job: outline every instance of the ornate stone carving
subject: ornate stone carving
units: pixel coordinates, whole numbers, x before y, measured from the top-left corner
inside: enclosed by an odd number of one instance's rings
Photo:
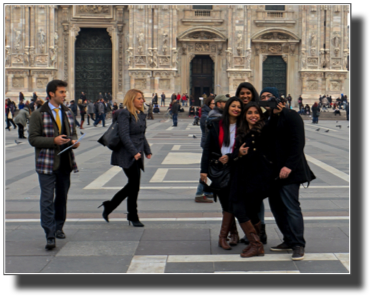
[[[50,47],[50,66],[55,67],[56,61],[56,49],[54,47]]]
[[[196,43],[195,46],[195,51],[200,52],[210,52],[210,44],[208,43]]]
[[[318,90],[318,85],[319,85],[318,81],[316,81],[310,80],[312,81],[307,81],[307,86],[309,90]]]
[[[217,45],[218,55],[222,55],[222,50],[223,48],[222,43],[218,43]]]
[[[24,86],[24,78],[22,77],[23,78],[19,77],[14,77],[12,80],[12,86],[15,88],[23,88]]]
[[[59,37],[58,32],[55,32],[54,35],[54,45],[57,46],[58,45]]]
[[[198,31],[200,32],[194,32],[187,35],[186,37],[190,39],[201,40],[208,40],[217,38],[218,36],[210,32],[202,31]]]
[[[247,49],[246,52],[245,62],[246,64],[245,68],[247,69],[251,69],[251,53],[252,53],[251,49]]]
[[[243,36],[242,32],[239,32],[237,35],[236,42],[237,42],[236,44],[237,46],[236,51],[237,49],[237,53],[240,57],[242,55],[243,43]]]
[[[135,88],[142,90],[146,89],[147,87],[147,80],[145,79],[135,79]]]
[[[302,49],[302,57],[301,55],[302,59],[302,69],[306,69],[306,50],[304,49]]]
[[[293,55],[295,54],[295,48],[296,48],[295,44],[290,44],[289,48],[290,50],[290,54]]]
[[[170,79],[160,79],[159,82],[159,86],[161,89],[165,89],[166,90],[170,89],[170,85],[171,81]]]
[[[28,48],[25,48],[24,53],[24,64],[25,66],[29,66],[29,55]]]
[[[335,48],[339,48],[340,46],[341,39],[340,37],[340,33],[338,32],[333,32],[333,36],[331,40],[333,45]]]
[[[48,78],[37,78],[36,83],[37,88],[46,88],[46,86],[48,82]]]
[[[148,51],[149,65],[152,68],[156,68],[158,65],[157,50],[155,49],[150,49],[149,47]]]
[[[181,48],[182,50],[182,55],[186,55],[187,48],[187,44],[185,43],[183,43]]]
[[[23,63],[23,55],[19,54],[15,55],[13,55],[12,58],[12,63],[19,64]]]
[[[308,58],[307,61],[309,66],[318,66],[318,58],[316,57],[314,58]]]
[[[158,59],[159,57],[158,63],[159,61],[159,66],[160,66],[164,65],[162,66],[170,65],[170,56],[159,56]]]
[[[335,57],[338,57],[340,49],[338,48],[334,48],[334,53]]]
[[[111,6],[103,5],[79,5],[79,13],[84,14],[106,14],[110,12]]]
[[[227,65],[228,69],[232,68],[232,61],[233,55],[231,49],[227,49],[226,51]]]
[[[234,65],[235,67],[240,66],[244,66],[244,57],[234,57]]]
[[[344,56],[343,69],[347,69],[348,67],[348,59],[349,51],[350,50],[346,49],[344,51]]]
[[[29,59],[30,66],[34,66],[34,49],[35,48],[31,47],[29,49],[29,58],[30,60]]]
[[[259,37],[259,39],[270,40],[287,40],[291,38],[289,35],[280,33],[278,32],[274,32],[270,33],[264,34]]]
[[[268,44],[264,44],[262,45],[261,46],[261,53],[268,53]]]
[[[21,48],[22,35],[22,31],[17,29],[14,29],[15,37],[15,46],[16,52],[20,52],[19,51]]]
[[[128,55],[128,64],[129,68],[132,68],[133,66],[134,55],[133,54],[133,48],[130,47],[127,51]]]
[[[342,85],[340,81],[330,81],[329,84],[329,89],[327,90],[334,91],[341,91],[342,87]]]
[[[172,68],[177,69],[178,65],[178,49],[177,51],[174,47],[172,50]]]
[[[310,51],[311,56],[316,56],[316,55],[317,51],[316,53],[317,49],[315,48],[311,48]]]
[[[267,58],[269,56],[265,55],[263,57],[263,63]]]
[[[115,28],[112,26],[108,27],[106,29],[110,37],[112,44],[113,42],[113,37],[115,34]]]
[[[284,54],[283,56],[282,54],[282,58],[285,62],[286,64],[288,60],[288,55]]]
[[[255,44],[255,49],[256,55],[259,55],[260,51],[260,46],[258,43],[256,46]]]
[[[316,12],[317,10],[317,6],[315,5],[311,5],[311,12]]]
[[[35,57],[35,62],[39,64],[46,64],[47,62],[47,55],[39,55]]]
[[[245,79],[234,79],[233,82],[233,89],[236,90],[240,83],[245,82]]]
[[[144,36],[143,29],[137,36],[137,42],[138,50],[138,54],[142,54],[143,52]]]
[[[168,33],[164,31],[164,33],[162,35],[162,40],[163,44],[162,51],[163,55],[166,55],[167,54],[168,46]],[[185,52],[184,49],[183,52]]]
[[[311,33],[310,36],[310,41],[309,45],[312,47],[316,47],[316,40],[317,42],[316,38],[316,34],[315,33]]]
[[[151,72],[147,71],[132,71],[130,73],[129,71],[129,75],[132,77],[137,78],[142,78],[151,77]]]
[[[172,71],[154,71],[153,74],[154,77],[160,77],[158,78],[162,77],[162,79],[166,78],[170,78],[174,76],[174,72]]]
[[[271,54],[276,54],[282,52],[282,45],[278,44],[274,44],[270,45],[268,49]]]
[[[331,62],[332,66],[334,66],[341,67],[342,61],[342,59],[338,58],[333,58]]]
[[[9,45],[5,47],[5,60],[6,60],[5,62],[6,66],[10,66],[11,64],[11,58],[10,47]]]
[[[146,56],[135,56],[135,65],[145,65],[146,63]]]

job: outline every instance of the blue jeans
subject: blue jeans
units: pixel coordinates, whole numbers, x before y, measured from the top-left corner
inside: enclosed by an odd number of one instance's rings
[[[204,185],[200,183],[199,182],[197,189],[196,196],[201,196],[206,195],[204,196],[211,195],[213,194],[210,192],[204,192]]]
[[[305,247],[304,232],[304,223],[299,200],[299,184],[291,184],[287,185],[281,186],[274,190],[269,198],[270,207],[275,219],[276,223],[284,237],[284,242],[291,247],[298,246]]]
[[[173,126],[177,126],[177,124],[178,114],[172,114],[173,124]]]
[[[102,119],[103,127],[105,127],[105,114],[103,113],[101,114],[99,114],[99,115],[95,122],[94,121],[94,125],[97,125]]]

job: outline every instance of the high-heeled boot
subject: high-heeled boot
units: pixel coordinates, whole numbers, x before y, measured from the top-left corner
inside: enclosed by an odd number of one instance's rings
[[[231,250],[231,248],[227,242],[227,236],[230,229],[232,223],[234,219],[234,215],[228,212],[223,212],[223,216],[222,221],[221,228],[219,236],[218,246],[226,250]]]
[[[115,205],[112,201],[105,201],[97,208],[101,208],[99,207],[104,206],[104,209],[102,215],[106,222],[109,222],[108,215],[119,205]]]
[[[129,227],[130,225],[130,221],[134,227],[144,227],[144,224],[140,222],[138,215],[133,213],[134,214],[130,214],[130,212],[127,216],[127,220],[129,221]]]
[[[235,219],[233,219],[229,233],[229,239],[230,237],[229,245],[234,246],[238,244],[239,242],[239,237],[236,225]]]
[[[252,224],[250,220],[246,222],[240,224],[249,241],[249,243],[248,247],[244,249],[240,256],[243,257],[264,256],[264,249],[263,244],[262,244],[255,228]]]

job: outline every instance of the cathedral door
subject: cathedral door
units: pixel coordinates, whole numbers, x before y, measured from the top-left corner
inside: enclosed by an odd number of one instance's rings
[[[199,107],[200,101],[199,99],[205,92],[208,97],[210,93],[214,93],[214,63],[211,58],[207,55],[196,55],[193,59],[190,65],[191,69],[190,73],[191,95],[193,95],[195,100],[194,105]]]
[[[281,56],[268,56],[266,60],[263,63],[263,88],[268,87],[276,87],[280,95],[284,95],[286,98],[286,63]]]
[[[75,101],[77,101],[80,97],[81,92],[85,92],[87,99],[94,101],[98,99],[99,91],[104,96],[105,93],[112,93],[112,43],[106,29],[102,28],[81,28],[75,44]]]

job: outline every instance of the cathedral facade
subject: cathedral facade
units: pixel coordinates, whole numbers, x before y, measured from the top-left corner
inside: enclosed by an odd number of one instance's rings
[[[349,5],[116,5],[6,5],[5,10],[5,73],[6,81],[5,96],[17,99],[19,92],[23,92],[27,100],[36,92],[39,97],[46,97],[45,87],[50,80],[61,79],[67,82],[67,100],[77,99],[83,90],[89,99],[96,99],[99,92],[111,92],[114,100],[121,102],[128,88],[137,88],[143,91],[148,102],[153,93],[165,93],[168,98],[173,92],[187,93],[195,98],[196,104],[203,93],[234,94],[239,83],[246,81],[251,82],[259,92],[265,86],[276,86],[283,95],[291,94],[294,103],[301,94],[304,102],[311,104],[323,93],[337,97],[342,93],[349,95],[349,34],[348,29]]]

